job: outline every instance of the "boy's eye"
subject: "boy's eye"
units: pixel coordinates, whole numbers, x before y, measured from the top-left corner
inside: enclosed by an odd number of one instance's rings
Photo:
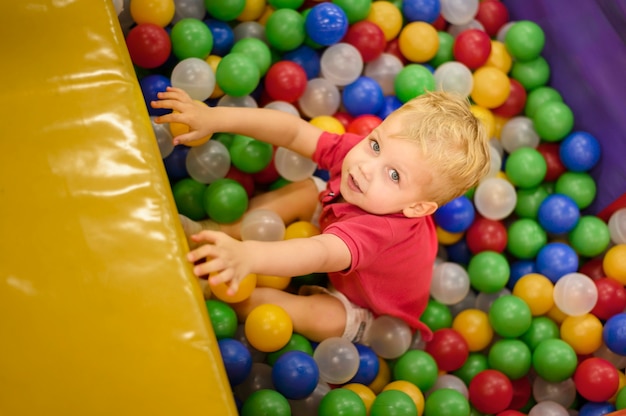
[[[370,140],[370,146],[375,152],[379,152],[380,151],[380,147],[378,142],[375,140]]]
[[[394,171],[393,169],[389,171],[389,175],[392,180],[392,181],[397,182],[399,181],[400,177],[399,178],[399,174],[395,169]]]

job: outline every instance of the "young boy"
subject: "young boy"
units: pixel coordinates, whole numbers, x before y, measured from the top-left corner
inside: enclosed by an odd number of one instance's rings
[[[363,342],[373,318],[382,315],[398,316],[427,340],[433,335],[419,319],[427,304],[434,260],[438,245],[432,215],[438,207],[459,196],[475,185],[489,170],[488,140],[480,121],[471,113],[466,99],[441,92],[429,92],[410,101],[391,114],[365,138],[350,134],[338,135],[325,132],[299,117],[275,110],[225,107],[208,107],[195,102],[182,90],[169,88],[151,105],[155,108],[171,109],[176,112],[156,118],[159,123],[176,122],[188,125],[190,132],[174,138],[176,144],[195,140],[217,132],[228,132],[246,135],[271,144],[287,148],[313,160],[331,175],[326,188],[321,194],[313,180],[292,183],[278,190],[251,199],[249,209],[263,208],[275,210],[287,224],[296,220],[311,220],[320,198],[323,209],[319,219],[321,234],[313,237],[272,242],[240,241],[239,224],[219,224],[190,236],[194,243],[204,243],[187,254],[191,263],[207,258],[206,262],[195,265],[194,272],[198,277],[211,274],[210,283],[229,282],[231,292],[235,293],[241,280],[250,273],[292,277],[317,272],[327,272],[332,286],[315,290],[313,294],[302,296],[271,288],[256,288],[249,299],[233,306],[242,321],[257,305],[271,303],[283,307],[292,318],[294,331],[316,342],[330,337],[342,336],[354,342]]]

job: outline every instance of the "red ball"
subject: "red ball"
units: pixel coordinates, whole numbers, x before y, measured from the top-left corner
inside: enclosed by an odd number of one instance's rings
[[[348,113],[344,111],[339,111],[332,115],[335,118],[341,123],[346,130],[351,122],[353,121],[354,117]]]
[[[585,263],[579,268],[579,272],[586,275],[594,280],[604,277],[606,277],[606,273],[604,272],[603,265],[603,258],[595,258],[590,260]]]
[[[615,314],[623,312],[626,308],[626,290],[623,285],[618,281],[608,277],[604,277],[593,281],[597,287],[598,297],[596,304],[592,310],[591,313],[602,320],[607,320]]]
[[[495,414],[506,410],[509,406],[513,397],[513,389],[511,381],[502,372],[491,369],[487,369],[476,374],[469,384],[469,401],[478,411],[487,414]]]
[[[364,115],[358,116],[351,121],[346,131],[352,133],[365,136],[371,133],[371,131],[379,125],[383,121],[380,117],[373,115],[366,114]]]
[[[491,52],[491,39],[487,33],[478,29],[467,29],[460,33],[455,39],[453,47],[454,59],[464,64],[470,69],[476,69],[484,65],[487,61]]]
[[[587,400],[595,402],[601,402],[606,401],[612,397],[616,392],[619,386],[619,379],[618,370],[608,361],[604,359],[595,357],[591,357],[586,359],[579,364],[574,373],[573,378],[578,393]]]
[[[247,193],[248,197],[252,197],[255,191],[255,183],[252,175],[244,172],[231,165],[225,177],[235,180],[243,186]]]
[[[298,100],[303,94],[307,85],[307,78],[306,73],[300,65],[292,61],[285,60],[275,63],[270,67],[265,76],[265,89],[270,97],[276,100],[280,100],[292,103]]]
[[[526,416],[526,413],[523,413],[516,410],[510,410],[510,409],[499,413],[495,416]]]
[[[498,107],[494,108],[491,110],[493,114],[506,118],[510,118],[522,113],[526,104],[527,94],[525,89],[520,82],[510,77],[510,91],[508,96],[504,103]]]
[[[388,42],[384,52],[393,55],[399,59],[403,64],[404,65],[408,64],[409,61],[404,56],[401,52],[399,46],[399,37],[397,37],[392,40]]]
[[[364,20],[353,24],[349,28],[342,42],[350,44],[356,48],[360,53],[364,62],[369,62],[374,60],[380,56],[384,51],[387,45],[384,33],[380,27],[374,23],[366,20]]]
[[[546,162],[547,168],[546,174],[543,181],[550,182],[555,181],[567,170],[560,158],[559,153],[559,148],[561,146],[557,143],[540,143],[536,149],[541,154]]]
[[[440,14],[437,18],[432,24],[433,27],[438,31],[446,31],[448,27],[448,23],[442,15]]]
[[[528,376],[524,376],[520,378],[515,380],[511,380],[513,391],[513,397],[510,404],[509,404],[508,408],[512,410],[518,410],[524,407],[528,403],[531,398],[532,394],[532,385]]]
[[[132,62],[139,67],[147,69],[157,68],[166,62],[170,55],[171,49],[171,41],[167,32],[161,27],[157,25],[149,23],[143,23],[137,25],[130,30],[126,38],[126,43]]]
[[[495,37],[502,26],[509,21],[509,12],[506,6],[501,1],[483,1],[479,3],[479,7],[475,19],[482,24],[487,34],[491,37]]]
[[[444,328],[434,331],[432,340],[426,343],[424,350],[432,356],[438,365],[439,370],[450,372],[460,369],[466,361],[469,355],[469,348],[466,340],[459,332],[451,328]]]
[[[481,217],[477,217],[468,228],[466,232],[466,242],[470,251],[475,254],[485,251],[493,251],[501,253],[505,250],[508,240],[507,229],[502,222]]]
[[[258,172],[252,174],[253,179],[256,185],[268,185],[274,182],[280,178],[280,175],[276,169],[274,160],[276,149],[275,147],[271,162],[262,170]]]

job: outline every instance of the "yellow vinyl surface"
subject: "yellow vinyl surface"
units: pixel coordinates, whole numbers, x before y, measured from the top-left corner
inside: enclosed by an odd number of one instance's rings
[[[0,415],[90,415],[237,415],[236,408],[199,287],[184,256],[187,248],[157,144],[111,0],[21,0],[0,2],[1,109],[0,122]]]

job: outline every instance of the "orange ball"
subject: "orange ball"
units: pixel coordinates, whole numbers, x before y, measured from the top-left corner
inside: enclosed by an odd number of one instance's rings
[[[509,121],[509,118],[502,117],[497,115],[494,115],[494,133],[492,137],[496,137],[496,138],[500,139],[503,126]]]
[[[431,25],[427,23],[419,21],[415,21],[408,24],[401,30],[398,41],[398,45],[401,53],[408,60],[412,62],[422,63],[431,60],[436,54],[439,48],[439,37],[436,29]]]
[[[167,26],[173,19],[175,11],[175,5],[173,0],[130,0],[130,14],[136,24],[151,23],[163,27]]]
[[[342,386],[342,388],[355,392],[362,400],[365,405],[368,415],[372,404],[376,397],[376,395],[369,387],[359,383],[351,383]]]
[[[436,226],[436,232],[437,238],[440,243],[444,245],[451,245],[461,240],[464,235],[464,232],[456,233],[452,233],[445,230],[438,226]]]
[[[481,310],[469,308],[462,311],[453,319],[452,328],[458,332],[467,342],[469,351],[473,352],[480,351],[487,347],[493,339],[493,329],[490,324],[488,314]]]
[[[412,399],[416,406],[417,410],[417,416],[421,416],[423,413],[425,405],[425,399],[423,394],[421,390],[414,384],[408,381],[402,380],[397,380],[388,384],[384,387],[382,391],[394,390],[401,391],[405,393]]]
[[[547,312],[545,316],[550,318],[556,323],[559,325],[569,316],[562,311],[561,311],[555,303],[554,306]]]
[[[495,117],[490,109],[474,104],[470,106],[470,110],[475,117],[480,120],[485,128],[489,138],[495,137]]]
[[[221,57],[217,55],[209,55],[205,60],[210,66],[214,73],[217,71],[217,68],[222,58],[223,57]],[[223,90],[222,90],[216,82],[214,89],[209,98],[219,98],[223,96],[225,94]]]
[[[388,364],[385,360],[378,356],[379,365],[379,369],[378,373],[373,381],[369,384],[369,388],[376,394],[380,393],[386,385],[390,382],[391,378],[391,371]]]
[[[503,104],[509,96],[510,90],[510,80],[506,74],[500,69],[493,67],[482,66],[473,73],[473,87],[470,96],[475,103],[486,108],[494,108]]]
[[[512,294],[519,297],[526,302],[530,309],[533,316],[545,315],[554,305],[553,290],[554,292],[554,284],[544,275],[536,273],[531,273],[521,277],[514,286]]]
[[[297,221],[292,223],[286,227],[284,239],[286,240],[294,238],[306,238],[321,234],[319,228],[307,221]]]
[[[213,295],[220,300],[227,303],[239,303],[249,298],[256,286],[257,282],[257,274],[248,274],[240,283],[238,291],[233,295],[228,295],[227,292],[230,285],[227,283],[221,283],[214,285],[208,284]]]
[[[249,314],[244,323],[244,330],[246,338],[253,347],[262,352],[274,352],[284,347],[289,341],[293,333],[293,324],[291,318],[284,309],[279,306],[271,304],[263,304],[254,308]]]
[[[506,74],[509,72],[512,66],[512,58],[506,49],[505,44],[501,42],[496,40],[491,40],[491,52],[484,66],[494,67],[500,70]]]
[[[174,138],[178,136],[189,132],[190,130],[188,125],[181,123],[173,122],[169,122],[169,128],[171,133]],[[185,143],[186,146],[193,147],[202,145],[209,141],[212,136],[213,135],[209,135],[199,139]],[[195,102],[200,103],[206,106],[207,104],[203,102],[198,100],[194,100]],[[173,111],[173,113],[178,113],[177,111]]]
[[[323,130],[333,133],[337,134],[341,134],[345,133],[345,128],[343,124],[336,118],[332,116],[326,115],[321,115],[313,118],[309,121],[309,123]]]
[[[243,10],[236,19],[243,22],[246,21],[253,21],[259,19],[263,14],[267,5],[266,0],[246,0],[245,5]]]
[[[388,42],[396,38],[402,29],[403,21],[403,17],[399,8],[389,1],[379,0],[371,2],[370,11],[365,20],[369,21],[379,26],[383,32],[386,41]]]
[[[605,254],[603,260],[603,269],[607,276],[613,278],[626,286],[626,244],[619,244],[610,248]]]
[[[291,277],[285,277],[257,274],[257,287],[268,287],[277,289],[282,290],[286,289],[289,285],[291,281]]]
[[[596,351],[602,344],[603,340],[602,336],[603,328],[601,321],[593,314],[585,314],[578,316],[569,316],[565,318],[561,324],[560,331],[561,339],[569,344],[577,354],[582,355],[590,354]]]

